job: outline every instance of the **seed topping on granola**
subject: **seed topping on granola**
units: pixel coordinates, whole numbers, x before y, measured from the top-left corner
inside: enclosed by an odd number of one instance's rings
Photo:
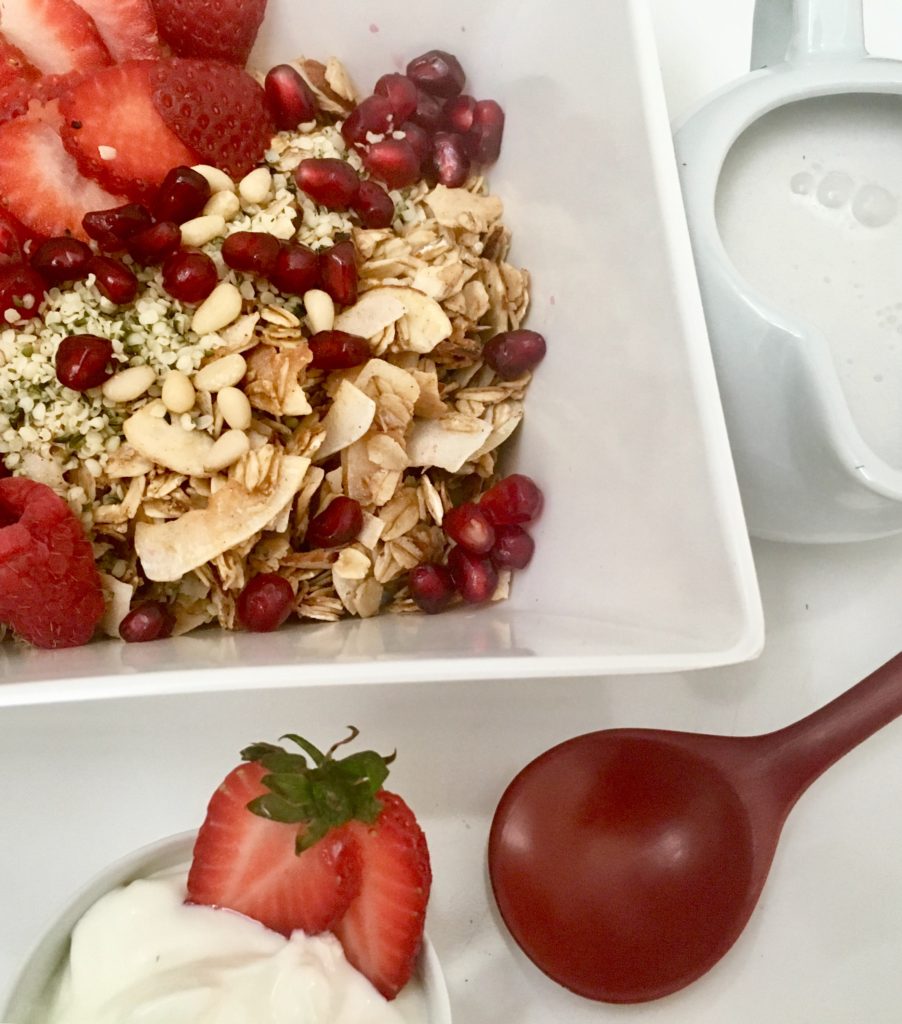
[[[542,504],[523,484],[495,490],[497,453],[522,420],[525,391],[546,350],[542,335],[522,327],[529,303],[529,274],[508,261],[510,238],[499,197],[489,194],[483,172],[500,152],[504,117],[498,104],[464,95],[465,71],[453,56],[437,49],[412,60],[405,75],[385,74],[361,101],[340,61],[300,59],[254,75],[232,63],[202,76],[203,55],[178,49],[171,19],[173,55],[80,70],[77,81],[49,101],[39,91],[19,114],[7,114],[0,82],[0,149],[15,141],[22,168],[0,160],[0,474],[31,479],[55,492],[82,523],[107,600],[102,630],[130,641],[149,640],[216,622],[225,628],[272,629],[291,617],[316,620],[444,608],[459,598],[476,604],[506,596],[511,570],[523,568],[533,553],[524,527]],[[210,133],[211,82],[218,91],[216,122],[230,115],[238,126],[259,114],[242,143]],[[120,102],[153,114],[140,133]],[[515,499],[530,506],[524,518],[497,518]],[[20,188],[24,170],[47,188]],[[7,614],[0,629],[27,635]],[[112,75],[122,87],[112,93],[104,84]]]

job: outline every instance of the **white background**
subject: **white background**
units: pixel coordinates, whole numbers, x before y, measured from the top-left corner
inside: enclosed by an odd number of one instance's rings
[[[509,945],[487,895],[483,852],[490,814],[507,780],[534,755],[563,738],[596,727],[643,725],[739,734],[768,730],[805,715],[902,649],[902,538],[851,546],[811,548],[755,544],[767,624],[767,650],[755,664],[674,677],[454,684],[440,687],[361,688],[138,700],[2,711],[0,728],[0,997],[25,951],[64,896],[104,863],[142,843],[197,824],[206,799],[244,742],[298,728],[315,716],[320,742],[349,722],[366,723],[371,745],[391,748],[399,734],[407,735],[393,780],[421,813],[433,847],[436,881],[429,929],[448,970],[457,1024],[564,1024],[586,1022],[712,1024],[899,1024],[902,1013],[902,724],[897,721],[837,765],[802,799],[790,818],[760,907],[737,946],[707,977],[677,996],[643,1007],[606,1007],[574,998],[547,981]],[[746,68],[752,10],[751,0],[652,0],[671,115],[675,116]],[[902,57],[902,19],[895,0],[867,1],[869,46],[874,53]]]

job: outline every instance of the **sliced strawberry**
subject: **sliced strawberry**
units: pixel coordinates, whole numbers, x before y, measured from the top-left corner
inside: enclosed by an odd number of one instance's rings
[[[274,133],[274,127],[262,86],[242,69],[222,62],[180,59],[156,62],[151,72],[154,104],[161,117],[186,146],[197,152],[201,161],[225,170],[235,178],[243,177],[260,161]]]
[[[0,125],[25,113],[34,100],[36,108],[57,99],[81,80],[80,72],[71,72],[64,75],[46,75],[33,80],[25,80],[8,84],[0,89]]]
[[[388,999],[393,999],[411,977],[422,941],[426,909],[431,883],[430,859],[425,837],[409,807],[399,796],[382,790],[378,795],[383,808],[375,823],[370,826],[356,820],[345,826],[360,846],[363,867],[360,892],[334,930],[349,962],[369,979],[379,992]]]
[[[27,229],[38,235],[53,236],[70,234],[86,240],[81,220],[87,212],[121,205],[122,199],[107,192],[95,182],[81,176],[74,160],[63,147],[57,128],[59,117],[55,103],[34,104],[28,113],[0,127],[0,195],[7,210]]]
[[[77,0],[78,4],[91,16],[114,61],[119,62],[137,59],[155,59],[162,55],[155,17],[151,0]]]
[[[112,59],[91,17],[73,0],[4,0],[0,6],[0,26],[6,39],[21,50],[32,64],[44,74],[62,74],[73,71],[88,71],[111,64]]]
[[[0,32],[0,88],[16,82],[33,81],[41,77],[41,72],[29,62],[26,56],[19,48],[15,46]]]
[[[265,13],[267,0],[153,0],[161,37],[169,44],[176,55],[184,57],[225,61],[244,66],[247,61]]]
[[[260,781],[268,772],[260,763],[245,763],[232,771],[213,795],[197,839],[187,885],[190,902],[236,910],[287,936],[297,928],[314,935],[334,926],[358,892],[360,880],[359,852],[342,829],[333,829],[321,840],[298,856],[295,846],[299,826],[270,820],[248,811],[248,803],[270,792]]]
[[[157,64],[149,61],[131,61],[90,74],[61,98],[60,109],[65,119],[61,132],[64,145],[75,159],[82,174],[95,179],[108,189],[136,199],[148,199],[172,167],[197,163],[198,155],[181,142],[163,121],[153,105],[151,79]]]

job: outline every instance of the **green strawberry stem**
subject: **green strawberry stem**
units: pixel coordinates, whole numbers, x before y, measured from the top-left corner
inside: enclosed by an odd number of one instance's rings
[[[260,781],[271,791],[249,802],[246,807],[255,815],[282,823],[299,825],[295,853],[300,854],[324,837],[329,831],[354,819],[373,824],[383,807],[377,795],[389,773],[389,765],[394,761],[396,753],[386,756],[367,750],[338,759],[334,755],[340,748],[357,738],[359,730],[349,725],[349,735],[324,753],[307,740],[295,734],[286,734],[280,738],[291,741],[305,753],[295,753],[277,745],[262,742],[253,744],[241,751],[242,760],[261,764],[268,772]]]

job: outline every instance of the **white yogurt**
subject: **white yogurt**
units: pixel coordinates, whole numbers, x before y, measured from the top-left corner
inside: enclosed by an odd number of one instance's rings
[[[396,1002],[389,1003],[346,960],[339,942],[332,936],[308,936],[298,931],[288,939],[243,916],[227,911],[185,904],[185,873],[179,870],[136,882],[105,895],[83,916],[73,932],[69,958],[46,1018],[46,1024],[323,1024],[425,1024],[425,1015],[417,1016],[417,993],[406,990]]]
[[[716,196],[716,219],[726,250],[737,269],[772,305],[818,328],[827,340],[849,409],[864,440],[891,465],[902,468],[902,97],[870,94],[819,98],[786,105],[764,116],[740,137],[725,161]]]

